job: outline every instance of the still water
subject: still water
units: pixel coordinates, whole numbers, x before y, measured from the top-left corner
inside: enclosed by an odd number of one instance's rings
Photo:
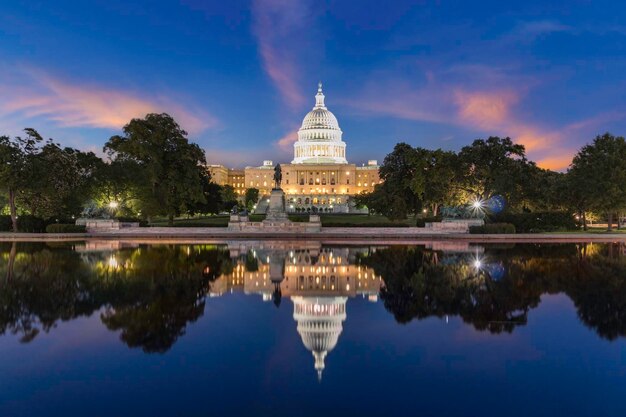
[[[233,242],[222,244],[154,245],[94,241],[79,243],[0,243],[0,416],[76,415],[151,416],[163,415],[383,416],[527,416],[531,415],[626,416],[626,247],[619,244],[560,244],[476,245],[440,243],[422,246],[334,246],[311,242]]]

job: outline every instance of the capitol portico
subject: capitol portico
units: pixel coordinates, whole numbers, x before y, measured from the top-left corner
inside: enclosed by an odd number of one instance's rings
[[[298,139],[294,144],[294,157],[290,164],[281,164],[283,176],[282,188],[286,195],[288,211],[304,211],[316,206],[320,211],[335,212],[347,212],[355,209],[350,204],[350,197],[365,192],[371,192],[376,184],[380,183],[377,161],[371,160],[362,166],[348,163],[346,156],[346,144],[343,140],[343,133],[335,116],[326,106],[321,82],[316,95],[314,108],[304,117],[298,133]],[[239,196],[243,196],[247,188],[258,188],[260,197],[269,195],[273,186],[273,170],[275,166],[273,161],[264,161],[262,165],[257,167],[247,167],[243,170],[229,169],[222,165],[211,165],[210,169],[213,181],[221,185],[231,185]],[[261,198],[260,209],[264,200]]]

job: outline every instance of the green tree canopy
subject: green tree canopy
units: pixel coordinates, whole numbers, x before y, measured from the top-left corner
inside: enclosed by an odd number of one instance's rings
[[[34,129],[27,128],[25,137],[16,137],[12,139],[7,136],[0,137],[0,187],[7,195],[14,231],[17,231],[17,217],[18,207],[31,214],[46,218],[56,217],[67,218],[80,213],[83,204],[91,192],[94,184],[94,176],[99,166],[103,164],[102,160],[90,152],[86,153],[70,148],[62,148],[50,139],[46,140]]]
[[[248,188],[247,190],[246,188],[245,199],[245,204],[248,209],[248,210],[252,210],[254,205],[256,204],[259,199],[259,189],[255,188]]]
[[[458,168],[456,182],[466,194],[466,200],[476,199],[485,200],[495,195],[503,195],[511,207],[523,202],[525,193],[524,187],[528,182],[534,164],[527,162],[524,146],[513,142],[510,138],[490,137],[486,139],[477,139],[469,146],[463,147],[458,155]]]
[[[26,137],[19,136],[12,139],[7,136],[0,136],[0,186],[7,194],[14,233],[18,231],[17,222],[17,209],[16,200],[18,193],[22,192],[35,179],[33,169],[33,157],[41,151],[41,146],[44,141],[37,131],[31,128],[25,129]]]
[[[372,193],[357,196],[355,200],[358,205],[367,207],[392,219],[400,219],[405,218],[410,214],[415,214],[421,212],[423,205],[429,205],[435,214],[441,204],[450,204],[458,200],[458,193],[453,180],[456,174],[456,155],[452,152],[443,151],[439,149],[434,151],[421,148],[414,148],[405,143],[398,143],[390,154],[386,156],[379,173],[383,183],[376,185]]]
[[[112,136],[103,148],[116,161],[135,161],[141,168],[135,184],[142,211],[148,216],[159,215],[166,215],[171,225],[175,216],[187,211],[193,204],[204,201],[202,179],[206,172],[204,152],[199,146],[188,141],[187,134],[170,115],[164,114],[148,114],[144,119],[133,119],[123,128],[124,136]]]
[[[222,185],[220,191],[221,199],[223,203],[223,208],[228,211],[238,204],[237,201],[237,195],[234,189],[231,185]]]
[[[626,144],[624,137],[616,137],[606,132],[604,135],[595,137],[592,144],[585,145],[575,156],[568,174],[570,181],[570,189],[582,207],[606,213],[608,220],[608,229],[612,231],[613,214],[617,211],[626,207]]]

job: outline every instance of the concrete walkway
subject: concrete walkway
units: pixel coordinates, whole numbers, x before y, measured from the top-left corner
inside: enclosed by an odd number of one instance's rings
[[[206,240],[219,241],[241,239],[266,240],[308,240],[342,242],[377,242],[414,243],[434,241],[460,241],[481,243],[498,242],[506,243],[525,242],[549,243],[570,242],[626,242],[626,234],[567,233],[535,234],[516,234],[478,235],[438,232],[433,232],[423,228],[412,227],[406,228],[375,228],[361,227],[339,228],[331,227],[323,228],[320,232],[300,233],[270,232],[265,231],[255,232],[234,232],[221,228],[151,227],[149,228],[133,228],[84,234],[54,234],[0,233],[0,241],[51,241],[97,239],[153,241],[183,241]]]

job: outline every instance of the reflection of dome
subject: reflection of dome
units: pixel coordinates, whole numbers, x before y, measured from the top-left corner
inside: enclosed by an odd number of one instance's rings
[[[304,117],[301,127],[298,132],[298,141],[294,143],[294,160],[291,162],[295,164],[304,163],[347,163],[345,156],[345,144],[342,140],[342,133],[337,120],[333,113],[329,111],[325,105],[324,100],[325,96],[322,92],[322,86],[320,82],[316,99],[316,104],[312,110]]]
[[[342,331],[342,323],[346,318],[346,297],[304,297],[298,296],[292,298],[294,305],[294,318],[297,322],[297,329],[302,339],[304,345],[313,355],[315,359],[315,368],[318,374],[320,381],[325,367],[324,361],[328,352],[334,348]]]

